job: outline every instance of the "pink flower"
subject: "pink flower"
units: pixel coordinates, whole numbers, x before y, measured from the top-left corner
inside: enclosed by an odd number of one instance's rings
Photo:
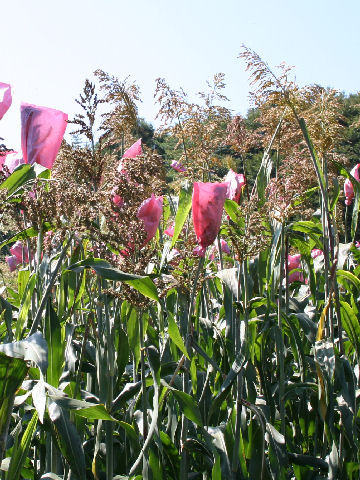
[[[124,166],[126,162],[125,161],[126,159],[130,159],[135,158],[143,154],[142,147],[142,141],[140,137],[129,149],[125,151],[119,164],[117,168],[117,172],[125,174]]]
[[[231,253],[230,248],[226,241],[223,239],[221,239],[220,244],[221,244],[221,248],[222,252],[227,253],[225,254],[229,254]]]
[[[10,107],[12,102],[11,87],[9,84],[4,83],[0,82],[0,120],[1,120]]]
[[[137,213],[137,217],[144,222],[144,228],[147,234],[145,244],[149,242],[155,235],[159,224],[162,213],[163,203],[163,196],[157,197],[153,193],[152,196],[144,201],[140,206]]]
[[[227,198],[236,202],[239,203],[242,191],[246,183],[245,175],[239,174],[230,169],[225,178],[224,181],[229,183],[227,195]]]
[[[26,246],[24,247],[22,242],[20,241],[16,241],[10,249],[10,253],[17,258],[20,264],[21,263],[23,258],[23,249],[24,251],[24,259],[25,263],[28,263],[29,259],[28,254],[28,249]]]
[[[319,256],[322,255],[323,255],[323,251],[320,249],[313,249],[311,252],[311,257],[314,259]]]
[[[115,205],[120,208],[124,205],[124,202],[121,196],[117,194],[116,193],[117,188],[115,186],[112,190],[111,195],[112,193],[112,200]]]
[[[228,244],[227,243],[224,239],[221,239],[220,242],[221,247],[221,251],[227,254],[230,254],[231,252]],[[209,257],[210,260],[214,260],[216,252],[220,249],[218,247],[218,243],[215,239],[215,242],[211,250]]]
[[[128,149],[125,151],[122,158],[134,158],[138,156],[142,155],[142,141],[140,137],[129,149]]]
[[[16,241],[10,249],[11,256],[7,256],[6,258],[6,262],[8,263],[9,268],[11,272],[15,270],[17,266],[23,262],[23,252],[24,254],[24,262],[28,264],[29,260],[28,250],[26,246],[24,247],[22,242],[20,241]]]
[[[4,160],[3,165],[7,167],[10,173],[11,173],[20,165],[25,163],[22,157],[18,152],[13,151],[6,154],[2,157]]]
[[[16,256],[12,255],[13,256],[6,256],[6,261],[8,265],[10,272],[13,272],[21,262],[19,262]]]
[[[170,164],[172,168],[178,172],[185,172],[187,170],[181,163],[174,160]]]
[[[24,162],[32,165],[35,162],[47,168],[51,169],[54,163],[62,141],[67,125],[67,114],[55,109],[22,103],[21,108],[21,140]]]
[[[355,247],[358,249],[360,249],[360,241],[356,241],[355,243]]]
[[[290,272],[296,269],[300,269],[301,267],[301,256],[300,254],[296,254],[294,255],[288,255],[288,266],[289,276],[288,280],[290,284],[291,283],[295,281],[304,282],[304,278],[302,272],[296,271],[292,273]]]
[[[219,231],[222,215],[224,203],[227,196],[228,183],[210,183],[195,182],[193,187],[192,206],[192,210],[194,229],[200,246],[204,249],[213,243]]]
[[[173,237],[174,233],[174,228],[175,224],[173,223],[172,225],[167,228],[164,232],[164,234],[169,235],[167,236]]]
[[[345,204],[350,206],[352,202],[354,197],[354,189],[352,183],[350,179],[346,179],[344,183],[344,191],[346,199],[345,200]],[[358,181],[360,181],[360,164],[359,162],[350,172],[350,174]]]
[[[206,246],[205,248],[198,245],[193,251],[193,255],[201,257],[205,257],[206,250]]]

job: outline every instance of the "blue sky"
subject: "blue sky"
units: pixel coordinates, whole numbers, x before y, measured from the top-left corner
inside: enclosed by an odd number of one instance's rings
[[[153,97],[156,77],[164,77],[173,88],[182,87],[191,94],[203,89],[216,72],[226,73],[227,95],[234,113],[246,113],[248,106],[249,81],[243,63],[237,57],[243,43],[253,49],[272,66],[284,62],[295,66],[296,78],[300,85],[316,83],[350,93],[359,91],[360,0],[344,0],[340,3],[334,0],[221,0],[131,0],[60,0],[13,0],[2,3],[0,37],[1,52],[0,81],[12,84],[14,91],[14,104],[0,123],[0,136],[5,138],[8,146],[17,147],[19,140],[19,101],[61,109],[72,117],[78,110],[74,100],[81,91],[85,78],[92,78],[93,71],[99,68],[122,79],[128,76],[140,85],[142,102],[139,106],[139,114],[152,123],[156,114]]]

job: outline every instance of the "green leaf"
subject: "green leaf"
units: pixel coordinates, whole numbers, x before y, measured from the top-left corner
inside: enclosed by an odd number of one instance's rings
[[[127,434],[133,442],[134,441],[138,446],[139,444],[139,436],[133,426],[123,421],[119,421],[119,425],[125,430]]]
[[[47,344],[40,332],[36,332],[36,333],[25,339],[18,342],[8,343],[0,345],[0,352],[2,352],[9,357],[20,358],[26,361],[33,361],[39,368],[44,376],[45,376],[48,365],[48,351]]]
[[[39,233],[37,229],[33,226],[23,230],[9,238],[0,244],[0,249],[4,247],[5,245],[16,242],[17,241],[22,241],[26,239],[36,237]],[[43,233],[51,230],[55,230],[56,228],[55,226],[48,222],[44,222],[42,226],[42,231]]]
[[[128,338],[126,333],[121,327],[117,327],[115,331],[115,347],[117,354],[116,363],[117,361],[117,380],[119,384],[121,382],[121,378],[126,366],[129,362],[129,347]]]
[[[3,353],[0,353],[0,438],[6,438],[8,429],[8,421],[12,411],[15,394],[22,383],[28,371],[28,367],[26,363],[23,359],[13,358],[7,356]]]
[[[175,219],[174,234],[172,238],[171,248],[174,246],[182,230],[187,217],[190,211],[192,202],[192,192],[193,186],[190,182],[186,181],[182,187],[180,191],[178,208]]]
[[[121,408],[126,405],[126,402],[135,396],[140,391],[141,387],[141,381],[139,381],[135,383],[127,383],[124,388],[118,396],[114,401],[112,405],[111,410],[113,412]]]
[[[81,272],[85,268],[92,268],[97,274],[103,278],[114,281],[122,281],[133,287],[145,296],[155,301],[159,301],[159,299],[156,287],[152,280],[147,276],[142,276],[125,273],[113,267],[107,262],[98,258],[87,258],[87,259],[80,261],[69,266],[68,270],[77,272]]]
[[[12,454],[8,472],[7,474],[7,478],[13,480],[19,480],[21,472],[27,458],[31,443],[33,437],[35,432],[38,418],[38,415],[36,411],[34,411],[33,415],[23,435],[20,443]]]
[[[94,420],[98,419],[101,420],[116,421],[108,412],[103,404],[97,404],[67,397],[57,396],[53,395],[49,395],[49,398],[55,402],[59,407],[74,411],[75,414],[86,418],[90,420]]]
[[[23,294],[21,303],[21,307],[16,325],[15,338],[18,340],[20,340],[25,323],[26,324],[28,317],[28,313],[31,305],[31,301],[34,289],[36,284],[37,278],[37,274],[32,274],[29,278],[27,283]]]
[[[340,301],[340,309],[341,315],[342,325],[346,333],[356,352],[357,358],[360,359],[360,327],[359,320],[357,315],[352,308],[348,303],[344,301]]]
[[[360,281],[358,277],[357,277],[352,273],[348,271],[342,270],[337,270],[336,274],[338,283],[339,283],[348,289],[348,283],[352,284],[360,293]]]
[[[48,365],[46,378],[48,383],[56,388],[58,387],[61,374],[64,362],[64,358],[65,344],[62,332],[62,328],[57,315],[52,306],[51,302],[49,301],[46,309],[44,326],[45,328],[45,337],[48,347]]]
[[[285,440],[284,436],[273,427],[270,423],[266,423],[267,439],[269,446],[269,451],[270,467],[272,472],[272,476],[274,480],[285,480],[288,478],[286,470],[288,466],[288,458],[285,444]]]
[[[245,227],[245,221],[243,217],[243,210],[241,206],[234,201],[229,199],[226,199],[224,204],[224,208],[226,212],[232,221],[239,227],[240,227],[242,231]]]
[[[86,478],[85,457],[81,439],[74,425],[70,420],[66,411],[59,406],[56,402],[52,401],[48,408],[51,422],[51,426],[58,444],[60,450],[67,462],[77,480],[82,480]]]
[[[322,167],[320,159],[318,157],[311,139],[304,119],[300,117],[299,124],[312,157],[315,169],[317,174],[318,182],[321,187],[322,191],[326,191],[326,184]]]
[[[141,277],[143,278],[133,280],[125,281],[125,283],[126,283],[134,288],[142,294],[147,297],[151,299],[151,300],[160,301],[155,284],[153,282],[150,277]]]
[[[169,310],[168,313],[168,332],[171,339],[184,355],[190,360],[190,358],[187,351],[182,338],[178,327],[171,312]]]
[[[138,316],[136,310],[132,308],[128,317],[127,322],[128,339],[131,352],[134,356],[135,362],[135,367],[136,369],[140,359],[140,340],[139,325],[139,321]]]
[[[212,469],[212,475],[211,479],[214,480],[222,480],[221,469],[220,460],[220,456],[216,454],[216,458]]]
[[[161,384],[171,391],[174,396],[178,402],[183,413],[187,418],[202,427],[203,424],[199,408],[195,400],[188,394],[184,392],[178,390],[172,387],[168,384],[162,379]]]
[[[28,164],[24,164],[15,169],[15,171],[0,185],[0,189],[7,189],[9,194],[13,193],[24,184],[28,181],[35,178],[36,176],[34,168]]]

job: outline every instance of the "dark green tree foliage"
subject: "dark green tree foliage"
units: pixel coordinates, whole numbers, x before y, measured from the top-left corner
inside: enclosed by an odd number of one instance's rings
[[[356,94],[350,94],[348,97],[341,93],[341,100],[342,108],[340,121],[343,126],[343,137],[338,148],[338,152],[346,157],[350,162],[351,167],[359,163],[360,159],[360,93]]]

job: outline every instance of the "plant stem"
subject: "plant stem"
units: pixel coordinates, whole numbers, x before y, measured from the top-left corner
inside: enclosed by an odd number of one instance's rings
[[[183,391],[188,394],[189,388],[189,371],[192,355],[191,343],[192,327],[192,317],[197,286],[198,281],[201,270],[204,264],[205,257],[200,257],[198,267],[195,276],[190,299],[190,302],[187,319],[187,334],[185,346],[191,360],[185,358],[185,369],[183,379]],[[186,441],[188,432],[188,418],[183,414],[182,417],[181,440],[181,447],[180,478],[182,480],[186,480],[188,476],[188,455],[184,445]]]
[[[29,337],[36,332],[40,322],[42,314],[52,290],[55,283],[58,272],[66,254],[68,248],[71,243],[74,234],[71,234],[65,246],[61,252],[60,256],[51,277],[45,292],[42,299],[36,315],[29,333]]]
[[[282,289],[284,266],[284,245],[285,239],[284,228],[284,224],[282,224],[281,229],[281,240],[280,263],[280,278],[279,282],[278,303],[278,323],[279,341],[276,346],[277,350],[278,365],[279,371],[279,410],[281,422],[281,431],[282,435],[285,435],[285,418],[284,395],[285,388],[284,381],[285,383],[284,372],[284,343],[282,327]]]

